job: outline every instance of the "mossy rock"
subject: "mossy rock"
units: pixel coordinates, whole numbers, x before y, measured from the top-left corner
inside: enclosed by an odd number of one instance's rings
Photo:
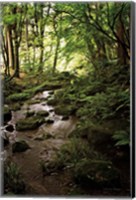
[[[4,123],[6,123],[11,120],[12,116],[11,110],[6,104],[4,107]]]
[[[26,117],[30,117],[35,115],[35,111],[29,111],[26,113]]]
[[[55,112],[56,114],[64,116],[64,115],[68,116],[74,114],[76,110],[76,108],[74,106],[70,105],[60,105],[55,108]]]
[[[54,91],[49,91],[48,93],[51,95],[55,94],[54,93]]]
[[[62,117],[63,122],[64,121],[69,119],[69,116],[65,115],[63,116]]]
[[[120,187],[120,176],[118,170],[114,167],[110,161],[98,160],[84,159],[82,160],[76,164],[74,172],[74,177],[76,182],[84,186],[88,186],[96,188],[99,187],[105,188],[103,187],[110,188],[115,188]]]
[[[31,100],[27,101],[27,104],[31,105],[32,104],[36,104],[41,102],[41,100],[39,99],[33,99],[35,100]]]
[[[19,119],[21,120],[17,121],[16,126],[16,130],[18,131],[33,130],[37,128],[45,122],[44,118],[39,116],[40,117],[34,117],[36,116],[32,117],[29,117],[25,119]]]
[[[56,99],[49,99],[47,102],[48,105],[57,105],[57,103],[58,103]]]
[[[46,118],[46,123],[50,124],[54,123],[54,120],[49,118],[47,120]]]
[[[49,115],[48,111],[44,110],[40,110],[42,111],[38,111],[36,114],[37,116],[41,116],[46,117]]]
[[[56,83],[54,82],[55,83],[50,83],[46,84],[44,88],[48,90],[60,89],[62,86],[63,85],[57,82]]]
[[[23,152],[31,148],[29,146],[24,140],[19,141],[15,142],[12,146],[12,151],[13,153],[18,152]]]
[[[21,93],[16,93],[9,96],[8,96],[7,100],[10,101],[23,101],[28,99],[31,98],[31,94],[27,92],[23,92]]]
[[[52,138],[54,137],[49,133],[43,133],[43,134],[38,136],[33,139],[36,140],[41,141]]]

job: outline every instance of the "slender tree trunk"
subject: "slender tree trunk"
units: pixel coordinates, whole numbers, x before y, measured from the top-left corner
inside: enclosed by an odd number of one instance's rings
[[[28,19],[26,15],[26,23],[25,30],[26,44],[26,59],[29,64],[30,62],[30,60],[29,57],[30,59],[29,54],[29,45],[28,40],[29,42],[28,31]]]
[[[20,76],[19,62],[19,46],[17,38],[17,34],[15,30],[15,42],[14,43],[15,55],[14,59],[15,63],[15,77],[19,78]]]
[[[44,47],[43,41],[44,37],[44,29],[43,14],[43,4],[41,4],[40,7],[40,51],[39,66],[39,71],[42,71],[43,69],[43,61]]]
[[[58,57],[58,53],[60,42],[60,40],[58,36],[57,37],[57,42],[56,46],[54,59],[53,66],[53,73],[55,73],[57,64]]]
[[[14,52],[12,40],[12,33],[9,27],[7,29],[7,37],[8,49],[9,63],[9,68],[11,68],[11,66],[14,70]]]

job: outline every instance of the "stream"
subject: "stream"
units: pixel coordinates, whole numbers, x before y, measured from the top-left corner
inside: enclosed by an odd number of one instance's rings
[[[26,192],[27,195],[62,195],[62,196],[67,194],[73,189],[74,185],[72,178],[71,171],[67,168],[61,171],[53,173],[49,175],[43,176],[42,170],[41,170],[39,162],[43,160],[46,162],[50,162],[56,153],[60,148],[64,144],[69,140],[68,137],[69,135],[75,128],[77,120],[74,116],[71,116],[67,119],[63,120],[63,116],[56,115],[53,107],[47,104],[47,98],[53,98],[54,94],[54,91],[45,91],[34,96],[31,100],[39,100],[39,103],[29,104],[25,103],[25,104],[21,106],[20,110],[12,111],[12,119],[7,123],[12,125],[15,127],[16,122],[20,119],[26,118],[26,114],[27,110],[36,112],[44,110],[49,112],[48,118],[55,122],[49,124],[45,123],[38,128],[34,130],[22,131],[18,131],[14,130],[11,134],[9,138],[10,139],[10,143],[6,148],[8,156],[12,159],[13,162],[17,163],[23,176],[25,183],[27,183]],[[30,147],[27,151],[19,153],[12,153],[12,144],[16,141],[20,140],[25,140]],[[40,139],[43,133],[50,133],[51,137],[44,140]]]

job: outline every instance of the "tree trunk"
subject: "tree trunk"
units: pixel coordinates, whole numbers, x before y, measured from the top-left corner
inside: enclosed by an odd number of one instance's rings
[[[44,47],[43,48],[44,44],[43,46],[44,31],[44,27],[43,16],[43,4],[41,4],[40,7],[40,51],[39,66],[39,71],[42,71],[43,69],[43,61]]]
[[[10,28],[8,26],[7,29],[7,37],[8,49],[9,63],[9,69],[11,66],[13,70],[14,68],[14,52],[12,38],[12,32]]]
[[[15,51],[15,55],[14,59],[15,63],[15,77],[19,78],[20,76],[19,62],[19,45],[17,39],[17,35],[15,31],[15,47],[14,45]]]
[[[57,64],[58,57],[58,53],[60,41],[59,37],[57,35],[57,42],[56,46],[54,59],[53,66],[53,73],[55,73]]]

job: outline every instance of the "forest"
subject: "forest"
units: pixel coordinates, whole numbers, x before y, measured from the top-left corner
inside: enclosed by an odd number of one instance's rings
[[[3,2],[0,6],[0,13],[1,17],[0,28],[0,43],[1,61],[0,65],[1,69],[3,123],[1,127],[1,137],[3,144],[2,150],[4,158],[2,163],[3,169],[3,196],[30,196],[34,195],[43,196],[52,196],[85,197],[100,196],[112,197],[122,196],[129,197],[131,192],[130,185],[130,55],[130,20],[131,3],[127,2],[87,2],[55,3],[51,2],[9,3]]]

